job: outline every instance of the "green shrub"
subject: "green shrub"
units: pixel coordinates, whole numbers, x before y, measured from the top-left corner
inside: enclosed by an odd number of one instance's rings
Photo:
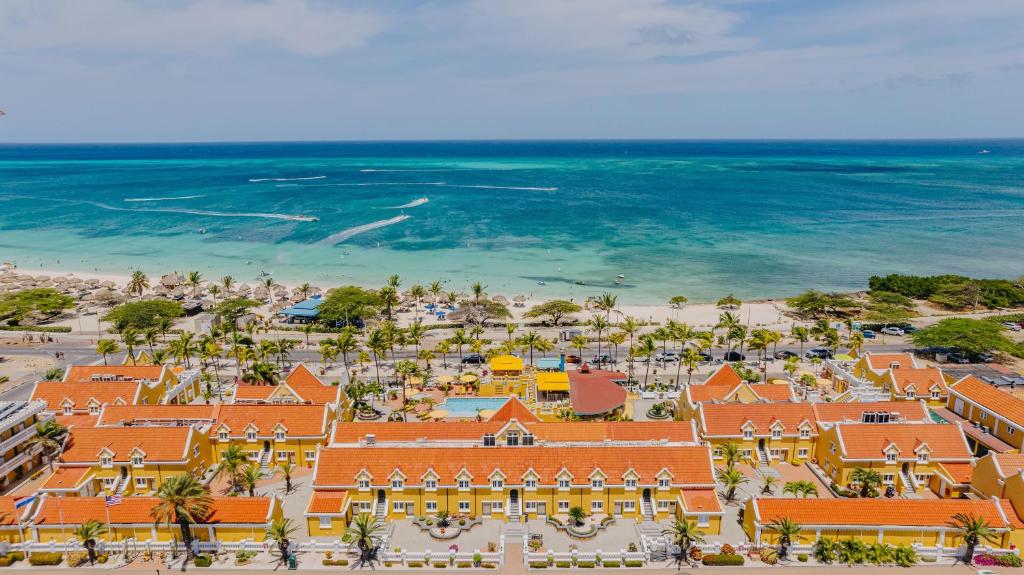
[[[54,333],[71,333],[71,327],[67,326],[31,326],[9,325],[0,325],[0,331],[20,331],[31,332]]]
[[[11,558],[14,562],[22,561],[26,558],[24,552],[20,551],[12,551],[6,555]]]
[[[570,568],[572,565],[570,561],[558,561],[554,563],[557,568]]]
[[[578,561],[577,563],[577,567],[580,568],[594,568],[595,566],[595,562],[593,561]]]
[[[103,555],[98,555],[96,561],[100,564],[105,564],[107,563],[109,559],[109,555],[107,554],[101,554]]]
[[[602,566],[606,568],[618,568],[622,565],[620,561],[603,561]]]
[[[424,563],[417,561],[413,561],[408,563],[408,567],[413,568],[419,568],[423,567]]]
[[[446,561],[435,561],[431,563],[434,568],[445,568],[449,566],[448,562]]]
[[[481,566],[482,567],[486,569],[495,569],[497,568],[497,564],[493,563],[482,563]]]
[[[739,566],[744,564],[744,558],[742,555],[732,554],[707,554],[702,558],[702,563],[707,566]]]
[[[925,563],[934,563],[937,561],[937,557],[933,555],[924,555],[919,557],[920,560]]]
[[[460,561],[456,563],[456,567],[459,568],[470,568],[472,565],[472,563],[467,561]]]
[[[466,520],[464,519],[460,519],[459,521],[459,525],[461,526],[465,526],[466,524]]]
[[[3,555],[5,556],[0,556],[0,567],[5,567],[10,566],[13,562],[13,560],[7,555]]]
[[[67,565],[72,568],[81,566],[88,563],[88,553],[85,551],[74,551],[72,552],[68,552],[66,556]]]
[[[546,561],[534,561],[529,563],[529,567],[533,569],[545,569],[549,566]]]
[[[212,557],[208,555],[198,555],[194,558],[193,562],[196,567],[210,567],[213,561]]]
[[[808,562],[809,556],[805,553],[801,553],[797,555],[797,558],[799,562]]]
[[[349,563],[348,559],[325,559],[321,562],[325,566],[347,566]]]
[[[623,563],[625,567],[643,567],[644,564],[642,560],[627,560]]]
[[[29,564],[36,566],[52,566],[59,565],[63,560],[63,555],[58,552],[38,552],[30,555],[29,558]]]

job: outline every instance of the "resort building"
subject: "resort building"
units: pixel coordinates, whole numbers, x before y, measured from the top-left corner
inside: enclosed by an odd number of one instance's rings
[[[993,452],[975,461],[971,486],[971,490],[976,494],[986,498],[997,497],[1011,502],[1019,518],[1024,514],[1024,454],[1016,453],[997,453]]]
[[[619,415],[632,416],[632,405],[627,402],[627,391],[623,385],[629,379],[625,373],[605,370],[592,370],[584,363],[579,369],[567,372],[569,388],[568,398],[570,406],[574,414],[581,419],[591,419]]]
[[[42,401],[0,401],[0,457],[0,487],[5,487],[21,479],[37,466],[45,462],[41,446],[30,443],[37,434],[36,425],[53,418],[47,411],[47,404]]]
[[[886,383],[890,370],[907,369],[915,369],[920,368],[913,355],[908,353],[884,354],[878,354],[870,352],[865,352],[856,361],[852,369],[853,375],[857,378],[870,381],[878,387],[883,387]]]
[[[914,493],[928,489],[943,497],[955,497],[969,489],[964,480],[969,481],[972,456],[965,436],[959,426],[942,424],[840,423],[821,431],[817,448],[817,460],[824,472],[838,485],[855,491],[859,488],[851,479],[851,474],[858,468],[872,469],[882,475],[882,490],[892,487],[898,493],[910,492]]]
[[[535,378],[532,368],[528,374],[524,368],[524,363],[521,358],[510,355],[500,355],[493,358],[489,364],[491,375],[479,383],[478,395],[484,397],[506,397],[510,395],[515,395],[522,398],[527,398]]]
[[[945,405],[948,400],[948,385],[941,369],[937,368],[900,368],[888,370],[887,377],[883,379],[883,390],[889,391],[893,400],[904,400],[908,401],[923,400],[932,405]]]
[[[312,468],[318,447],[326,445],[332,420],[332,412],[327,405],[299,404],[253,404],[218,404],[214,405],[115,406],[102,410],[97,426],[148,427],[193,427],[201,436],[209,438],[211,458],[207,466],[219,464],[222,452],[232,445],[241,446],[252,462],[267,470],[287,462],[297,466]]]
[[[19,514],[23,511],[16,508],[16,503],[18,498],[11,496],[0,496],[0,542],[13,543],[23,542],[25,534],[19,522]]]
[[[809,403],[759,403],[704,403],[698,404],[699,435],[711,446],[713,459],[720,460],[723,456],[723,446],[728,443],[737,444],[743,456],[755,465],[767,466],[779,462],[799,464],[813,457],[815,441],[818,434],[813,405]]]
[[[978,453],[982,454],[989,450],[1004,452],[1012,450],[1020,451],[1024,442],[1024,399],[1003,391],[973,376],[967,376],[950,386],[947,410],[938,410],[941,416],[955,422],[962,422]]]
[[[709,535],[719,533],[722,511],[714,493],[715,481],[709,453],[706,447],[538,446],[497,447],[490,447],[398,447],[333,447],[322,450],[316,464],[313,485],[315,493],[306,514],[311,534],[335,537],[342,534],[351,514],[369,513],[386,520],[403,519],[446,511],[455,516],[493,518],[510,521],[567,514],[572,507],[581,507],[590,515],[634,518],[638,520],[683,517],[697,522]]]
[[[341,385],[326,385],[304,365],[299,363],[279,385],[267,385],[237,384],[233,403],[240,404],[303,404],[326,405],[336,412],[347,413],[349,409],[348,402]]]
[[[103,497],[61,497],[44,493],[33,510],[26,512],[25,520],[33,540],[41,543],[67,541],[75,537],[73,530],[92,519],[110,525],[109,531],[98,538],[107,541],[134,539],[140,544],[181,538],[180,528],[174,523],[156,523],[151,510],[161,501],[156,497],[137,497],[123,498],[119,504],[107,506]],[[247,540],[264,541],[266,529],[276,519],[282,517],[281,501],[274,497],[212,497],[212,504],[208,513],[190,527],[195,540],[229,542]]]
[[[801,532],[792,542],[798,545],[809,545],[820,539],[857,539],[869,544],[916,545],[919,553],[944,548],[947,553],[962,545],[962,539],[950,523],[957,514],[977,517],[985,520],[997,536],[995,547],[1009,549],[1024,543],[1024,527],[1005,500],[993,499],[979,500],[957,499],[928,500],[922,499],[813,499],[791,498],[752,498],[746,502],[742,528],[755,544],[777,545],[779,535],[770,527],[774,521],[787,518],[801,527]]]
[[[128,365],[126,366],[70,366],[65,372],[62,382],[81,384],[103,382],[136,382],[141,384],[137,404],[187,404],[200,395],[200,370],[164,365]]]
[[[130,381],[110,381],[90,383],[41,382],[36,383],[31,394],[31,400],[41,402],[46,405],[46,411],[63,416],[98,416],[105,405],[134,405],[139,401],[143,384]]]
[[[193,427],[148,427],[140,426],[127,430],[122,427],[77,427],[70,430],[55,474],[40,489],[68,495],[92,496],[97,494],[152,495],[167,477],[188,473],[201,478],[209,466],[211,455],[210,441],[207,435]]]
[[[682,419],[692,419],[698,417],[699,406],[704,403],[757,403],[796,402],[798,398],[789,382],[756,384],[745,382],[730,364],[722,364],[704,383],[683,386],[678,403],[678,410]]]

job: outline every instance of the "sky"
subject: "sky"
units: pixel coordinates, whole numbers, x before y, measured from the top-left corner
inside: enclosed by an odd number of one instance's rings
[[[1024,137],[1024,0],[410,0],[1,0],[0,9],[0,142],[110,142],[312,140],[641,138],[949,138]]]

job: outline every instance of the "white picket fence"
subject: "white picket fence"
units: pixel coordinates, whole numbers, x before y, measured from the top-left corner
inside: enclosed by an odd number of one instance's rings
[[[624,567],[627,561],[637,561],[646,563],[647,557],[645,553],[641,551],[631,552],[624,550],[608,552],[598,550],[591,552],[574,550],[569,552],[531,552],[524,554],[524,561],[528,567],[532,563],[549,563],[555,565],[562,563],[570,563],[574,565],[580,562],[592,562],[596,563],[607,562],[618,562],[620,567]]]

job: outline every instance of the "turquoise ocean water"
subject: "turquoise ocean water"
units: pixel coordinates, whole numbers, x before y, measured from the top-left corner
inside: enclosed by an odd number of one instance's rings
[[[959,273],[997,278],[1024,275],[1024,140],[910,142],[552,142],[294,143],[135,145],[0,145],[0,260],[17,262],[22,268],[126,273],[137,267],[153,274],[174,270],[201,270],[207,278],[229,274],[249,283],[263,270],[282,282],[381,284],[391,273],[400,273],[406,285],[440,279],[459,292],[478,279],[493,293],[580,297],[611,290],[628,303],[656,303],[678,293],[703,301],[731,292],[743,298],[785,296],[805,289],[860,289],[872,273]]]

